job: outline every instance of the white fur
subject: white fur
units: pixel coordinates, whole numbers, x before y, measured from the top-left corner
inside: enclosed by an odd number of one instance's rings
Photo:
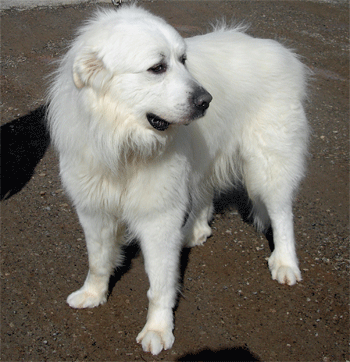
[[[80,30],[67,53],[62,59],[49,94],[49,121],[53,141],[59,153],[62,181],[75,206],[85,233],[89,257],[89,272],[83,287],[69,296],[67,302],[73,308],[93,307],[106,302],[109,277],[121,260],[120,249],[126,229],[140,241],[150,285],[147,323],[137,338],[144,350],[157,354],[163,349],[171,348],[174,341],[172,312],[177,294],[179,257],[184,242],[191,246],[203,244],[212,233],[207,222],[213,217],[213,192],[225,189],[238,181],[243,183],[252,201],[255,223],[262,230],[271,223],[273,229],[275,248],[268,262],[274,280],[292,285],[301,279],[295,248],[292,209],[293,196],[304,173],[304,162],[307,149],[308,127],[302,103],[305,96],[306,70],[295,54],[275,41],[251,38],[239,29],[222,27],[209,34],[184,39],[163,20],[132,4],[115,11],[101,11]],[[191,95],[201,85],[214,97],[205,116],[191,122],[192,103]],[[166,131],[155,130],[145,118],[150,111],[171,123]],[[160,62],[166,63],[168,69],[160,75],[148,70]],[[180,62],[182,54],[187,54],[186,66]],[[185,215],[190,211],[187,223],[183,226]]]

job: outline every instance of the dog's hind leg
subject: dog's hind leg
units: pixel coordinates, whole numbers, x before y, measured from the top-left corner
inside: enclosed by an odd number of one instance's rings
[[[295,245],[292,208],[291,203],[288,205],[278,206],[272,205],[268,205],[268,208],[271,220],[271,224],[273,232],[273,239],[275,248],[268,261],[269,268],[271,272],[272,278],[282,284],[294,285],[297,281],[301,281],[302,279],[300,270],[298,266],[298,262]]]
[[[247,129],[245,135],[246,142],[243,146],[242,153],[243,178],[249,195],[253,202],[258,201],[254,210],[260,212],[257,223],[270,219],[273,235],[274,249],[268,262],[273,279],[285,284],[292,285],[301,280],[301,274],[296,253],[293,221],[292,204],[295,193],[304,174],[305,168],[305,157],[307,152],[308,134],[308,125],[301,103],[296,99],[294,103],[288,103],[276,108],[279,103],[275,102],[263,112],[257,122],[250,125]]]
[[[72,308],[91,308],[97,306],[106,302],[107,298],[109,279],[115,267],[120,263],[122,258],[121,253],[121,247],[124,234],[124,226],[118,225],[116,219],[112,217],[103,216],[99,214],[89,214],[85,212],[77,210],[79,218],[84,230],[88,252],[89,264],[89,270],[84,285],[78,290],[69,295],[67,302]]]
[[[293,221],[292,204],[294,194],[299,182],[303,168],[301,163],[298,172],[290,166],[290,160],[286,159],[281,159],[280,155],[270,154],[268,158],[263,158],[263,152],[257,152],[253,162],[246,163],[244,168],[246,188],[253,203],[253,208],[255,223],[260,229],[264,229],[270,221],[273,233],[274,249],[268,261],[270,271],[273,279],[283,284],[292,285],[301,280],[301,273],[298,266],[298,261],[296,252]],[[298,162],[294,158],[293,162]]]
[[[268,261],[269,268],[273,279],[282,284],[292,285],[301,280],[301,273],[298,266],[298,262],[295,245],[292,208],[292,198],[282,194],[276,189],[277,195],[266,197],[263,203],[260,201],[254,202],[253,197],[253,204],[254,221],[258,229],[263,231],[267,226],[270,221],[273,232],[274,249]],[[259,206],[254,206],[255,203]]]
[[[187,223],[184,228],[185,234],[185,247],[193,247],[199,245],[203,245],[206,241],[212,234],[212,230],[208,223],[209,223],[213,216],[214,208],[213,204],[214,192],[212,191],[206,191],[200,200],[194,200],[193,202],[194,204]]]
[[[295,241],[293,224],[292,203],[291,199],[285,199],[281,196],[278,202],[275,198],[265,200],[265,208],[263,208],[260,202],[259,208],[255,208],[254,212],[255,212],[254,218],[258,228],[264,229],[264,226],[268,226],[268,222],[266,212],[268,213],[273,233],[274,249],[268,261],[269,268],[273,279],[282,284],[292,285],[301,280],[301,273],[298,266],[298,262],[295,245]]]

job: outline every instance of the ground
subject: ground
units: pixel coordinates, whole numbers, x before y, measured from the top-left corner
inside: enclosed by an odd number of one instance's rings
[[[83,234],[74,211],[60,184],[56,155],[50,146],[43,157],[46,146],[44,132],[39,121],[42,117],[41,109],[29,114],[43,104],[48,81],[47,75],[55,68],[53,62],[64,52],[77,27],[96,6],[91,4],[53,8],[38,8],[24,11],[10,10],[1,12],[2,72],[2,134],[2,191],[8,198],[2,202],[1,293],[1,361],[53,360],[134,361],[203,359],[281,361],[349,361],[349,249],[348,241],[349,204],[348,133],[349,109],[348,2],[263,1],[144,2],[145,7],[164,17],[185,36],[203,33],[208,27],[208,23],[223,16],[252,24],[248,32],[254,36],[278,39],[297,51],[314,73],[310,81],[307,113],[312,129],[308,172],[294,205],[296,237],[303,281],[292,287],[281,285],[271,280],[266,261],[271,251],[266,236],[257,233],[251,225],[243,220],[228,198],[222,198],[212,223],[213,235],[204,246],[184,250],[182,258],[182,291],[175,313],[175,343],[172,349],[153,356],[142,351],[135,338],[144,325],[147,312],[147,296],[148,282],[144,271],[143,260],[135,245],[127,249],[125,267],[117,273],[111,284],[111,294],[106,305],[90,310],[73,310],[65,303],[66,297],[83,283],[87,269],[87,257]]]

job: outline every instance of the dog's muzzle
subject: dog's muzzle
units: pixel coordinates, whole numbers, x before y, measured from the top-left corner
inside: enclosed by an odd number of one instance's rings
[[[192,110],[193,110],[186,123],[179,123],[182,124],[187,124],[191,121],[204,116],[205,112],[208,108],[211,101],[212,101],[212,97],[203,87],[198,87],[192,95],[191,94],[190,102],[192,105]],[[147,119],[151,126],[155,129],[159,131],[164,131],[170,126],[170,122],[167,121],[153,113],[147,113]]]

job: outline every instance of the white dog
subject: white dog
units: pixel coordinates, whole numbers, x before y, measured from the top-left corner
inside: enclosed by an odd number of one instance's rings
[[[293,228],[292,198],[304,173],[307,149],[308,127],[302,103],[305,96],[307,70],[293,53],[275,41],[251,38],[238,28],[219,27],[209,34],[183,39],[176,30],[160,18],[135,5],[129,5],[116,10],[100,10],[79,32],[66,55],[62,59],[49,94],[49,121],[52,138],[59,154],[62,181],[74,204],[85,233],[89,259],[89,271],[83,287],[70,295],[66,301],[73,308],[94,307],[106,302],[109,279],[115,267],[120,263],[125,230],[140,242],[150,283],[147,323],[137,337],[144,350],[156,354],[173,346],[173,311],[178,285],[179,256],[183,245],[202,245],[212,233],[208,223],[212,216],[214,191],[226,190],[236,182],[243,183],[252,202],[254,223],[260,230],[272,225],[275,248],[268,262],[273,280],[292,285],[301,279],[295,248]]]

